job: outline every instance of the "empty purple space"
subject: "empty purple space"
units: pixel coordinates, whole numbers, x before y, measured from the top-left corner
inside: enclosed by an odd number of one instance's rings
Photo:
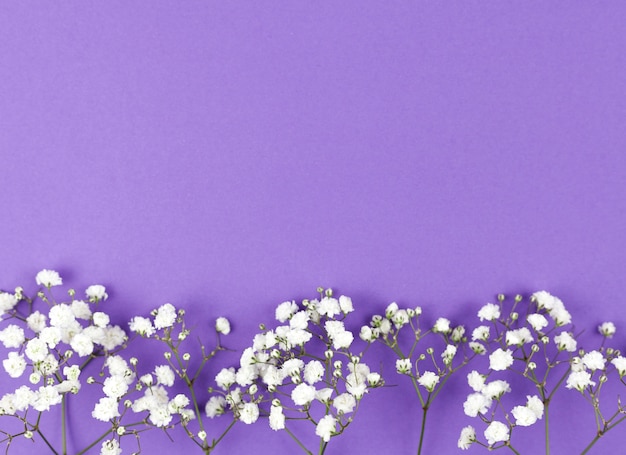
[[[444,315],[457,324],[476,325],[476,311],[501,292],[509,296],[545,289],[560,297],[590,338],[597,325],[609,319],[617,324],[616,346],[625,344],[626,202],[626,78],[626,8],[623,4],[454,2],[445,5],[377,2],[111,2],[5,2],[0,5],[0,288],[36,290],[34,275],[44,267],[59,270],[68,285],[81,289],[96,282],[108,286],[107,311],[118,325],[168,302],[188,310],[209,346],[214,318],[226,315],[234,327],[224,344],[237,350],[249,345],[261,322],[271,323],[277,303],[315,297],[317,286],[329,287],[354,299],[353,330],[394,301],[403,306],[422,306],[427,322]],[[327,453],[415,454],[421,410],[408,380],[391,375],[393,385],[367,395],[346,434],[332,440]],[[462,404],[469,387],[460,374],[434,404],[424,453],[454,454],[461,427],[474,422],[463,414]],[[564,389],[557,394],[552,417],[553,453],[578,453],[594,432],[593,418],[581,396]],[[238,423],[215,453],[295,453],[299,449],[285,433],[274,433],[263,419],[251,427]],[[193,445],[179,432],[173,444],[163,432],[153,431],[142,440],[142,452],[191,453]],[[87,441],[91,426],[88,409],[70,409],[75,448]],[[542,451],[541,427],[514,435],[524,454]],[[208,387],[221,366],[238,364],[237,354],[225,352],[204,372]],[[610,434],[589,453],[609,453],[623,447],[623,436]],[[381,348],[372,362],[391,374],[395,364]],[[29,441],[15,441],[10,453],[34,453]],[[316,444],[312,427],[302,426],[306,441]]]

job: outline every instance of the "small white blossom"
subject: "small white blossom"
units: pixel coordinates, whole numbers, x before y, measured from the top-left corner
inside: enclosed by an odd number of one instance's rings
[[[117,399],[112,397],[102,397],[95,406],[92,412],[92,417],[98,420],[105,421],[105,422],[120,416]]]
[[[529,324],[530,324],[535,331],[539,331],[548,326],[548,320],[542,314],[534,313],[529,315],[528,314],[527,320]]]
[[[170,303],[166,303],[158,308],[155,315],[154,320],[154,325],[156,329],[159,329],[171,327],[174,323],[176,319],[176,310],[174,306]]]
[[[280,304],[276,309],[275,313],[275,317],[279,322],[283,323],[290,319],[292,315],[296,313],[299,309],[298,305],[292,301],[287,301]]]
[[[102,285],[91,285],[86,289],[85,293],[89,301],[92,302],[104,301],[108,298],[108,294],[106,292],[106,288]]]
[[[626,374],[626,358],[621,356],[619,356],[615,358],[610,362],[615,366],[621,378],[622,377]]]
[[[311,360],[306,366],[304,370],[304,379],[307,383],[311,385],[316,383],[320,381],[323,377],[325,370],[324,365],[320,361],[316,360]]]
[[[25,337],[24,330],[20,327],[14,324],[10,324],[4,329],[0,333],[0,340],[6,348],[19,348],[25,341]]]
[[[485,414],[488,410],[492,403],[491,399],[481,393],[471,393],[467,398],[463,405],[465,414],[471,417],[475,417],[479,414]]]
[[[497,421],[492,421],[483,434],[486,438],[489,445],[492,445],[498,442],[508,441],[509,437],[509,430],[508,426],[501,422]]]
[[[227,335],[231,332],[231,327],[230,323],[228,319],[224,317],[218,317],[215,324],[215,328],[217,332],[223,334],[223,335]]]
[[[348,393],[342,393],[336,397],[333,401],[333,405],[338,413],[342,413],[344,414],[353,412],[354,408],[356,405],[356,399],[352,394]]]
[[[467,377],[469,386],[476,392],[481,392],[485,386],[486,377],[475,370],[474,370],[467,375]]]
[[[336,433],[336,426],[337,420],[331,415],[326,415],[320,419],[316,427],[316,435],[326,442],[330,440],[331,436]]]
[[[564,351],[571,352],[575,352],[577,348],[577,343],[574,337],[568,332],[562,332],[562,333],[554,337],[554,341],[558,349]]]
[[[101,448],[100,455],[119,455],[123,452],[119,445],[118,441],[114,439],[110,439],[103,442]]]
[[[503,394],[511,391],[510,386],[507,381],[501,380],[494,380],[484,386],[481,392],[487,397],[492,399],[501,397]]]
[[[476,440],[476,436],[475,429],[471,426],[467,426],[462,429],[461,434],[458,441],[458,448],[465,450],[469,449],[470,445]]]
[[[585,354],[582,358],[582,361],[585,366],[592,371],[604,369],[605,363],[605,359],[602,354],[598,351],[594,350]]]
[[[500,316],[500,306],[492,303],[488,303],[479,310],[478,315],[480,321],[485,321],[483,320],[492,321],[498,319]]]
[[[616,332],[616,328],[613,322],[603,322],[598,328],[598,332],[599,330],[600,334],[608,338],[612,337]]]
[[[595,382],[591,380],[591,376],[588,372],[584,371],[573,371],[568,377],[566,384],[566,388],[571,389],[575,389],[582,392],[588,387],[595,386]]]
[[[227,403],[225,397],[221,396],[212,396],[206,404],[205,408],[205,412],[208,418],[213,418],[217,416],[224,414],[226,407]]]
[[[305,383],[301,383],[292,390],[291,397],[296,405],[303,406],[308,404],[315,399],[316,390],[315,387]]]
[[[129,323],[129,327],[131,331],[139,334],[146,337],[149,337],[155,333],[155,330],[150,319],[141,316],[133,317]]]
[[[275,431],[281,430],[285,428],[285,416],[283,412],[282,406],[276,406],[272,405],[270,409],[269,422],[270,428]]]
[[[251,424],[257,421],[259,414],[259,409],[257,404],[252,402],[248,402],[243,405],[239,412],[239,418],[243,423],[247,424]]]
[[[432,371],[427,371],[420,375],[417,381],[423,387],[430,392],[432,392],[439,381],[440,377]]]
[[[446,334],[450,332],[451,330],[450,325],[450,321],[447,319],[442,317],[437,319],[433,327],[433,332]]]
[[[45,269],[37,273],[36,278],[36,283],[49,288],[55,286],[62,285],[62,279],[58,273],[58,272],[51,270]]]
[[[354,310],[353,304],[351,298],[343,295],[339,297],[339,303],[341,311],[343,314],[347,314],[353,312]]]
[[[511,351],[507,349],[506,351],[499,348],[489,356],[490,364],[490,368],[495,371],[500,371],[505,370],[512,365],[513,361],[513,357]]]
[[[410,374],[412,369],[412,366],[411,359],[407,358],[408,359],[397,359],[396,362],[396,369],[399,374]]]
[[[522,327],[515,330],[510,330],[506,332],[506,341],[507,345],[512,346],[519,346],[534,341],[533,337],[530,331],[527,327]]]
[[[482,341],[486,341],[489,339],[490,333],[490,328],[487,326],[480,326],[476,328],[475,328],[472,333],[472,340],[474,341],[478,340]]]
[[[12,378],[17,378],[21,377],[25,370],[26,366],[26,362],[23,355],[22,355],[17,352],[9,352],[7,359],[3,360],[3,366],[8,375]]]

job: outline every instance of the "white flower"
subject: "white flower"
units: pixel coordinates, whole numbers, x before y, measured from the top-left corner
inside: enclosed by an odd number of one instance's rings
[[[333,405],[336,409],[338,413],[344,413],[342,414],[353,412],[354,408],[356,405],[356,399],[352,394],[348,393],[342,393],[336,397],[333,401]]]
[[[532,327],[535,331],[539,331],[546,327],[548,324],[548,320],[542,314],[534,313],[529,315],[528,314],[527,320],[528,322]]]
[[[155,333],[155,330],[150,319],[141,316],[133,317],[129,323],[129,327],[131,331],[139,334],[146,337],[149,337]]]
[[[110,439],[103,442],[101,448],[100,455],[119,455],[123,452],[119,445],[118,441],[114,439]]]
[[[469,449],[470,445],[476,440],[476,436],[475,429],[471,426],[467,426],[462,429],[461,434],[458,441],[458,448],[465,450]]]
[[[417,382],[427,390],[431,393],[439,382],[440,378],[436,373],[430,371],[426,371],[418,378]]]
[[[399,374],[410,374],[412,369],[412,366],[411,359],[407,358],[405,359],[397,359],[396,362],[396,369]]]
[[[55,286],[62,285],[62,279],[56,271],[45,269],[37,273],[36,278],[36,282],[38,285],[42,285],[49,288]]]
[[[472,340],[475,341],[477,340],[486,341],[489,339],[490,333],[490,328],[487,326],[480,326],[476,328],[475,328],[472,333]]]
[[[444,351],[441,355],[442,358],[445,364],[450,364],[452,361],[457,351],[457,347],[453,345],[447,345]]]
[[[559,350],[563,351],[571,352],[575,352],[577,348],[577,343],[574,337],[568,332],[562,332],[562,333],[554,337],[554,341],[557,346]]]
[[[449,333],[451,330],[450,325],[450,321],[447,319],[442,317],[437,319],[433,327],[433,332],[438,333]]]
[[[336,426],[337,420],[331,415],[326,415],[320,419],[316,427],[316,435],[326,442],[330,440],[331,436],[336,433]]]
[[[50,407],[61,403],[62,399],[62,396],[54,386],[42,386],[35,392],[36,394],[34,398],[31,403],[33,408],[38,411],[48,411]]]
[[[512,352],[508,349],[505,351],[499,348],[489,356],[490,364],[490,368],[495,371],[500,371],[505,370],[512,365],[513,359]]]
[[[471,393],[467,398],[463,405],[465,414],[471,417],[475,417],[479,414],[485,414],[488,410],[492,403],[491,399],[481,393]]]
[[[293,315],[289,321],[289,327],[292,329],[298,329],[303,330],[307,329],[310,318],[309,314],[305,310],[297,312]]]
[[[516,421],[516,425],[523,426],[530,426],[534,424],[537,420],[537,415],[531,409],[526,406],[516,406],[512,409],[512,413]]]
[[[92,285],[87,288],[85,292],[87,297],[90,302],[95,302],[107,300],[108,296],[106,292],[106,288],[102,285]]]
[[[165,386],[170,387],[174,384],[175,376],[174,371],[167,365],[162,365],[155,367],[154,373],[157,379],[158,383]]]
[[[116,398],[116,399],[122,397],[128,390],[129,386],[123,376],[110,376],[105,379],[102,389],[107,397]]]
[[[509,330],[506,334],[506,341],[507,345],[512,346],[519,346],[533,341],[533,337],[530,331],[527,327],[522,327],[515,330]]]
[[[332,342],[335,349],[347,349],[351,344],[354,338],[353,334],[349,331],[345,330],[343,321],[336,321],[326,321],[324,326]]]
[[[90,337],[82,333],[77,333],[71,340],[70,345],[75,352],[81,357],[84,357],[92,354],[94,350],[94,345]]]
[[[26,362],[23,355],[22,355],[17,352],[9,352],[7,359],[3,360],[3,366],[8,375],[13,378],[18,378],[24,373],[26,366]]]
[[[59,304],[54,306],[49,310],[50,325],[60,328],[66,328],[75,326],[76,318],[73,311],[71,306],[66,304]]]
[[[492,321],[500,317],[500,307],[497,305],[492,303],[488,303],[482,307],[478,312],[478,316],[481,321],[487,320],[488,321]]]
[[[320,381],[323,377],[325,370],[324,365],[320,361],[316,360],[311,360],[306,366],[304,370],[304,379],[307,383],[311,385],[316,383]]]
[[[605,359],[601,353],[595,350],[585,354],[582,358],[582,361],[585,366],[592,371],[604,369],[605,363]]]
[[[281,369],[285,377],[290,377],[295,375],[299,376],[302,371],[304,367],[304,361],[299,358],[291,358],[286,361],[282,364]]]
[[[92,313],[90,308],[88,304],[81,300],[76,300],[71,303],[70,308],[75,318],[82,319],[86,320],[90,318]]]
[[[609,338],[613,336],[616,332],[616,328],[613,322],[604,322],[598,327],[598,331],[604,336]]]
[[[303,406],[308,404],[315,399],[316,390],[313,386],[303,383],[301,383],[292,390],[291,397],[296,405]]]
[[[0,316],[4,314],[12,309],[17,305],[18,301],[17,297],[13,294],[2,292],[0,290]]]
[[[105,422],[120,416],[117,399],[112,397],[102,397],[95,406],[92,412],[92,417],[98,420],[105,421]]]
[[[205,407],[205,412],[208,418],[213,418],[216,416],[224,414],[226,407],[226,399],[222,396],[212,396],[206,404]]]
[[[338,300],[332,297],[325,297],[317,304],[317,310],[319,314],[331,318],[337,315],[341,312],[341,308]]]
[[[589,372],[583,371],[573,371],[568,377],[566,384],[566,388],[571,389],[575,389],[582,392],[588,387],[595,386],[595,382],[591,380],[591,376]]]
[[[98,327],[103,328],[107,326],[109,324],[110,320],[109,316],[106,313],[102,312],[95,312],[93,315],[93,324]]]
[[[399,309],[398,304],[395,302],[391,302],[387,307],[385,311],[385,317],[389,319],[392,319],[395,314]]]
[[[38,333],[46,326],[46,321],[47,317],[43,314],[38,311],[35,311],[27,317],[26,321],[28,326],[33,332]]]
[[[27,342],[26,346],[25,353],[28,358],[34,362],[43,361],[48,354],[48,348],[46,343],[42,340],[38,338],[33,338]]]
[[[403,309],[400,309],[394,314],[392,319],[394,324],[396,328],[400,328],[407,324],[409,322],[409,318],[407,310]]]
[[[270,409],[269,422],[270,428],[275,431],[281,430],[285,428],[285,417],[283,411],[282,406],[276,406],[272,405]]]
[[[239,412],[239,420],[246,424],[251,424],[257,421],[259,414],[259,409],[257,404],[252,402],[248,402],[243,405]]]
[[[481,392],[485,386],[486,377],[475,370],[474,370],[467,375],[467,377],[469,386],[476,392]]]
[[[174,306],[170,303],[166,303],[158,308],[155,315],[154,320],[154,325],[156,329],[160,329],[170,327],[173,325],[176,319],[176,310]]]
[[[610,362],[615,366],[621,378],[622,377],[626,374],[626,358],[621,356],[619,356],[615,358]]]
[[[487,440],[489,445],[493,445],[497,442],[503,442],[509,440],[509,430],[508,426],[501,422],[497,421],[493,421],[487,428],[484,433],[484,435]]]
[[[10,324],[4,329],[0,333],[0,340],[6,348],[19,348],[25,341],[25,337],[24,330],[20,327],[14,324]]]
[[[217,332],[223,334],[223,335],[227,335],[230,333],[231,329],[230,323],[228,319],[224,317],[218,317],[215,324],[215,328]]]
[[[353,305],[352,301],[350,297],[344,296],[343,295],[339,297],[339,303],[342,313],[347,314],[354,311]]]
[[[283,323],[290,319],[292,315],[298,311],[298,306],[295,302],[291,301],[287,301],[280,304],[276,309],[275,313],[275,317],[279,322]]]
[[[486,396],[490,398],[497,398],[501,396],[505,393],[511,391],[510,386],[507,381],[501,380],[495,380],[487,384],[486,384],[482,390],[482,393]]]
[[[486,348],[481,343],[474,341],[473,341],[469,343],[469,345],[470,349],[475,353],[480,355],[484,355],[486,352]]]
[[[544,405],[540,398],[536,396],[527,396],[527,407],[532,410],[535,415],[536,415],[537,419],[542,419],[544,411]]]

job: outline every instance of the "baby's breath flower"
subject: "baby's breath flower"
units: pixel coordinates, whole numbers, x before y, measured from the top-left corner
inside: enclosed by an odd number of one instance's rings
[[[476,441],[476,436],[475,429],[471,426],[467,426],[462,429],[457,445],[459,449],[465,450],[469,449],[471,444]]]
[[[231,327],[230,323],[228,319],[224,317],[220,317],[216,319],[215,327],[216,331],[224,335],[228,335],[231,331]]]
[[[616,332],[616,328],[613,322],[605,322],[598,326],[598,330],[600,334],[608,338],[611,338]]]
[[[58,273],[58,272],[51,270],[45,269],[37,273],[36,278],[36,283],[45,287],[50,288],[50,287],[62,285],[62,279]]]

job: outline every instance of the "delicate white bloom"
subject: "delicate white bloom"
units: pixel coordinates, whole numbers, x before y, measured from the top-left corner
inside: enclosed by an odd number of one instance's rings
[[[374,333],[374,331],[368,326],[362,326],[360,330],[359,336],[362,340],[366,342],[370,342],[375,340]]]
[[[598,331],[604,336],[609,338],[613,336],[616,332],[616,328],[613,322],[604,322],[598,327]]]
[[[170,303],[166,303],[158,308],[155,315],[154,320],[154,325],[156,329],[160,329],[170,327],[173,325],[176,319],[176,310],[174,306]]]
[[[110,376],[105,379],[102,389],[106,396],[117,399],[121,397],[129,390],[129,386],[123,376]]]
[[[218,317],[215,324],[215,328],[217,332],[223,334],[223,335],[227,335],[231,332],[231,327],[230,323],[228,319],[224,317]]]
[[[536,396],[527,396],[527,407],[536,415],[537,419],[542,419],[544,411],[544,404],[539,397],[535,395]]]
[[[71,306],[63,303],[64,304],[58,304],[53,306],[48,313],[50,321],[50,325],[57,327],[62,329],[75,326],[76,318],[73,311]]]
[[[462,340],[465,333],[465,327],[461,325],[455,327],[452,332],[451,335],[451,339],[455,342],[459,342]]]
[[[412,366],[411,359],[407,358],[405,359],[397,359],[396,362],[396,369],[399,374],[410,374],[412,370]]]
[[[100,455],[119,455],[123,452],[119,445],[118,441],[114,439],[110,439],[103,442],[101,448]]]
[[[4,329],[0,333],[0,340],[6,348],[19,348],[25,341],[25,337],[24,330],[20,327],[14,324],[10,324]]]
[[[103,328],[107,326],[109,324],[110,320],[109,316],[106,313],[102,312],[95,312],[93,315],[93,324],[98,327]]]
[[[485,386],[486,377],[475,370],[474,370],[467,375],[467,377],[469,386],[476,392],[481,392]]]
[[[445,334],[450,332],[451,330],[450,325],[450,321],[447,319],[442,317],[437,319],[433,327],[433,332],[439,333],[443,333]]]
[[[311,360],[306,366],[304,370],[304,379],[307,383],[311,385],[316,383],[320,381],[323,377],[325,370],[324,365],[320,361],[316,360]]]
[[[70,307],[71,311],[75,318],[80,319],[87,320],[91,317],[92,313],[90,308],[88,304],[81,300],[76,300],[71,303]]]
[[[339,297],[339,302],[340,308],[343,314],[347,314],[353,312],[354,310],[352,301],[350,297],[344,296],[343,295]]]
[[[531,409],[526,406],[515,406],[512,410],[512,415],[515,417],[516,425],[523,426],[530,426],[534,424],[537,420],[537,415]]]
[[[392,319],[395,314],[399,309],[398,304],[395,302],[391,302],[387,307],[385,311],[385,317],[389,319]]]
[[[318,390],[317,390],[315,394],[315,399],[320,402],[325,403],[330,403],[330,400],[333,393],[333,389],[331,388],[323,388]]]
[[[528,314],[527,320],[529,324],[530,324],[535,331],[539,331],[548,326],[548,320],[542,314],[534,313],[529,315]]]
[[[39,362],[35,364],[35,370],[39,372],[44,376],[49,376],[54,374],[58,371],[59,363],[53,354],[48,354],[43,361]]]
[[[324,326],[332,342],[335,349],[347,349],[351,344],[354,338],[353,334],[349,331],[346,330],[342,321],[336,321],[326,321]]]
[[[206,404],[205,407],[205,412],[208,418],[213,418],[217,416],[224,414],[226,407],[226,400],[223,396],[219,395],[220,396],[212,396]]]
[[[174,383],[175,378],[175,374],[173,370],[167,365],[162,365],[155,367],[154,373],[157,379],[158,384],[165,385],[163,386],[171,387]]]
[[[239,420],[246,424],[251,424],[257,421],[259,414],[259,409],[257,404],[253,402],[248,402],[243,405],[239,412]]]
[[[280,304],[276,309],[275,313],[275,317],[279,322],[283,323],[290,319],[292,315],[296,313],[299,309],[298,305],[292,301],[287,301]]]
[[[17,297],[12,294],[0,291],[0,316],[6,313],[12,309],[17,305],[18,301]]]
[[[61,330],[57,327],[49,326],[51,327],[45,327],[40,331],[39,335],[39,339],[45,342],[50,349],[54,348],[61,342],[62,338],[62,334]]]
[[[316,435],[326,442],[330,440],[331,436],[336,433],[336,426],[337,420],[331,415],[326,415],[320,419],[316,427]]]
[[[450,364],[452,361],[457,351],[457,347],[453,345],[447,345],[444,351],[441,356],[445,364]]]
[[[77,381],[80,375],[81,371],[79,366],[77,365],[73,365],[71,366],[65,366],[63,369],[63,373],[67,380],[72,381]]]
[[[72,348],[80,357],[84,357],[92,354],[94,350],[94,345],[92,341],[89,336],[84,333],[78,333],[71,339],[70,344]]]
[[[308,405],[315,397],[316,391],[315,387],[305,383],[301,383],[292,390],[291,397],[295,404],[301,406]]]
[[[476,440],[476,436],[475,429],[471,426],[467,426],[462,429],[460,437],[458,441],[458,448],[465,450],[469,449],[470,445]]]
[[[482,325],[478,327],[473,330],[472,335],[472,340],[475,341],[477,340],[486,341],[489,339],[490,335],[490,328],[487,326]]]
[[[544,308],[550,311],[554,306],[554,302],[556,298],[546,291],[538,291],[533,294],[532,297],[537,303],[540,308]]]
[[[92,417],[98,420],[105,421],[105,422],[120,416],[117,399],[112,397],[107,397],[100,398],[100,399],[93,409],[92,413]]]
[[[485,414],[488,410],[492,403],[491,399],[481,393],[471,393],[467,398],[463,405],[465,414],[471,417],[475,417],[479,414]]]
[[[405,325],[409,322],[409,317],[407,311],[404,309],[400,309],[394,314],[392,319],[395,327],[399,329]]]
[[[38,338],[33,338],[27,342],[26,346],[25,353],[28,358],[34,362],[43,361],[48,354],[48,348],[46,343],[42,340]]]
[[[118,355],[113,355],[108,357],[105,364],[108,369],[110,374],[113,375],[126,376],[130,371],[132,374],[132,370],[130,370],[127,363],[125,359]]]
[[[106,288],[102,285],[92,285],[87,288],[85,292],[86,296],[90,302],[95,302],[107,300],[108,296],[106,292]]]
[[[62,279],[57,272],[52,270],[45,269],[37,273],[36,278],[36,283],[49,288],[55,286],[62,285]]]
[[[486,384],[482,390],[482,393],[489,398],[497,398],[503,395],[503,394],[511,391],[510,386],[507,381],[501,380],[495,380],[487,384]]]
[[[588,387],[597,385],[594,381],[591,380],[591,374],[585,371],[573,371],[568,377],[566,384],[566,387],[570,389],[575,389],[582,392]]]
[[[317,306],[317,310],[320,315],[325,316],[331,318],[337,315],[341,312],[341,308],[338,300],[332,297],[324,297]]]
[[[356,405],[356,399],[352,394],[348,393],[342,393],[336,397],[333,401],[333,405],[338,413],[342,413],[344,414],[353,412],[354,408]]]
[[[3,360],[3,366],[8,375],[12,378],[17,378],[21,377],[25,370],[26,366],[26,362],[23,355],[22,355],[17,352],[8,352],[8,358]]]
[[[155,333],[155,330],[150,319],[144,317],[138,316],[134,316],[129,323],[129,327],[131,331],[139,334],[146,337],[149,337]]]
[[[430,392],[432,392],[437,384],[439,383],[440,377],[432,371],[427,371],[420,375],[417,381],[423,387]]]
[[[568,332],[562,332],[562,333],[554,337],[554,341],[557,346],[559,350],[564,351],[571,352],[575,352],[577,348],[577,343],[575,338]]]
[[[110,351],[116,348],[121,345],[127,340],[127,336],[123,329],[117,325],[115,326],[108,326],[104,328],[99,328],[98,333],[100,335],[93,340],[100,344],[105,349]],[[85,329],[86,330],[90,329],[89,328]]]
[[[27,317],[26,321],[28,326],[33,332],[38,333],[42,331],[46,324],[47,317],[43,314],[38,311],[35,311]]]
[[[367,391],[367,375],[363,375],[358,373],[351,373],[345,378],[346,384],[346,390],[358,399],[362,398],[362,397]]]
[[[507,349],[506,351],[499,348],[489,356],[490,364],[490,368],[495,371],[500,371],[505,370],[512,365],[513,361],[513,357],[511,351]]]
[[[481,321],[487,320],[488,321],[492,321],[500,317],[500,306],[492,303],[487,303],[478,311],[478,316]]]
[[[474,341],[473,341],[469,343],[469,345],[470,349],[475,353],[480,355],[484,355],[486,352],[486,348],[481,343]]]
[[[507,345],[512,346],[520,346],[526,343],[532,342],[534,339],[530,331],[527,327],[522,327],[515,330],[511,330],[507,331],[506,336],[506,341]]]
[[[299,376],[302,371],[304,367],[304,361],[299,358],[291,358],[286,361],[282,364],[281,369],[285,377],[290,377],[295,375]]]
[[[285,428],[285,416],[283,412],[282,406],[276,406],[272,405],[270,409],[269,422],[270,428],[275,431],[281,430]]]
[[[503,442],[509,440],[509,430],[508,426],[501,422],[497,421],[492,421],[483,434],[486,438],[489,445],[492,445],[498,442]]]
[[[35,392],[35,396],[31,403],[31,405],[35,410],[43,412],[44,411],[48,411],[50,407],[61,403],[62,398],[55,386],[42,386]]]
[[[621,378],[622,377],[626,374],[626,358],[621,356],[619,356],[615,358],[610,362],[615,366]]]
[[[366,377],[367,383],[370,387],[376,387],[380,385],[382,385],[382,378],[380,374],[375,372],[371,372],[373,373],[369,373]]]
[[[30,405],[36,398],[36,393],[27,386],[24,385],[15,390],[13,397],[13,403],[16,411],[23,411],[27,410]],[[1,408],[0,411],[1,414]]]
[[[307,329],[310,318],[309,314],[305,310],[297,312],[293,315],[289,321],[289,327],[292,329],[298,329],[303,330]]]
[[[585,354],[582,358],[582,361],[585,366],[592,371],[604,369],[605,363],[605,359],[602,354],[598,351],[594,350]]]

